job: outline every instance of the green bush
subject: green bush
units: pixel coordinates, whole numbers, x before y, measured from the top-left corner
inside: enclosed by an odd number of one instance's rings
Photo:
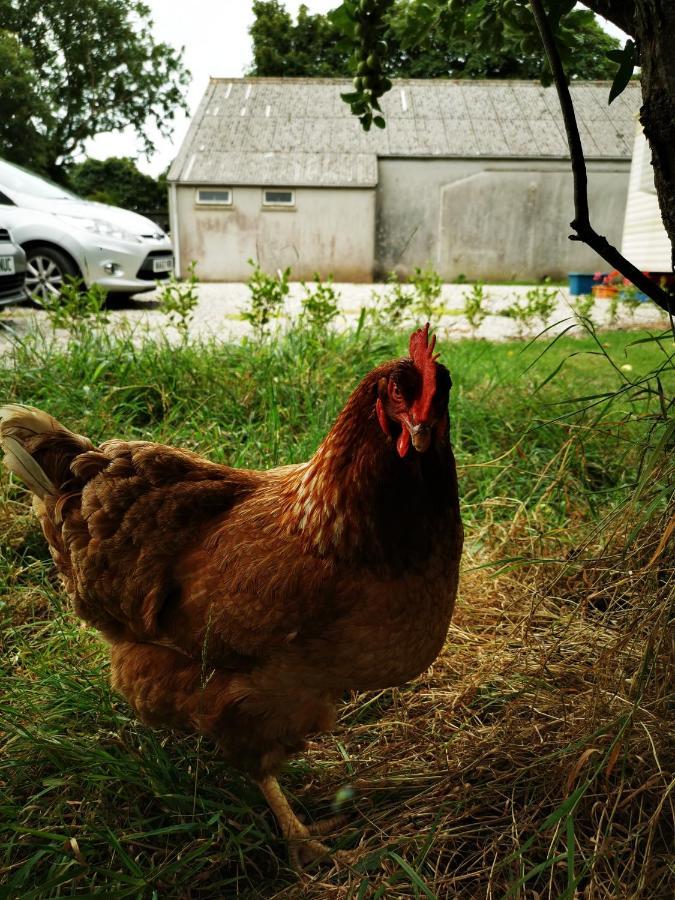
[[[194,317],[194,312],[199,302],[197,287],[199,282],[196,273],[196,261],[192,261],[188,269],[188,275],[186,279],[178,281],[172,273],[169,279],[158,283],[159,301],[163,312],[167,317],[171,325],[175,327],[184,343],[188,340],[190,325]]]
[[[92,328],[100,328],[109,322],[105,309],[107,292],[96,283],[86,290],[79,279],[68,278],[58,294],[52,294],[42,304],[54,329],[66,329],[74,339],[80,341],[84,340]]]
[[[331,275],[323,282],[319,274],[315,272],[313,288],[303,282],[302,286],[305,292],[301,302],[301,312],[299,322],[300,327],[307,327],[315,335],[325,335],[329,327],[335,320],[339,313],[339,295],[336,290]]]
[[[489,313],[486,305],[487,299],[484,284],[479,281],[472,285],[469,291],[465,291],[463,295],[464,301],[464,313],[471,327],[474,336],[480,326]]]
[[[251,326],[257,340],[264,340],[269,334],[269,326],[272,321],[282,315],[287,297],[290,290],[289,281],[291,273],[290,267],[273,275],[266,274],[255,260],[249,259],[248,263],[253,267],[253,272],[248,281],[250,296],[247,307],[242,311],[242,316]]]

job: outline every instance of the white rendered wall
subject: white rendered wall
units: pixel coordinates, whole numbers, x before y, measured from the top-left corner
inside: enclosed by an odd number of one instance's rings
[[[324,279],[331,273],[336,281],[355,282],[371,281],[373,274],[375,228],[375,189],[296,188],[294,208],[263,208],[261,187],[232,187],[232,207],[207,207],[196,204],[196,186],[180,185],[176,189],[181,270],[184,274],[191,260],[197,260],[197,276],[204,281],[245,281],[252,272],[248,260],[254,258],[268,273],[291,266],[293,279],[311,280],[316,272]],[[202,185],[207,188],[231,187],[227,185]]]
[[[670,242],[662,221],[654,183],[650,149],[641,129],[638,125],[635,141],[629,184],[623,235],[622,254],[644,272],[669,272],[671,268],[671,251]]]

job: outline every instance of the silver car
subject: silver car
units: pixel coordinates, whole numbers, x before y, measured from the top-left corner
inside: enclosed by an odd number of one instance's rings
[[[108,292],[128,295],[154,289],[156,280],[169,277],[174,267],[173,249],[169,237],[152,221],[135,213],[105,204],[84,200],[60,186],[0,158],[0,218],[10,228],[15,239],[26,252],[27,262],[26,288],[37,302],[59,293],[68,277],[78,279],[86,286],[99,285]]]
[[[12,303],[20,302],[28,298],[25,288],[26,268],[26,255],[22,248],[15,243],[8,229],[0,221],[0,306]]]

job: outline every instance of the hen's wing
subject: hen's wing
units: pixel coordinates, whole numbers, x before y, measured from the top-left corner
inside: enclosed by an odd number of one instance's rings
[[[295,539],[278,527],[280,470],[257,472],[213,464],[192,453],[152,443],[109,441],[98,449],[78,454],[71,462],[72,481],[65,483],[59,495],[46,499],[42,523],[77,614],[113,639],[122,638],[167,645],[219,665],[245,665],[245,658],[265,656],[311,620],[315,628],[320,628],[316,599],[330,579],[330,563],[301,552]]]
[[[212,464],[191,453],[151,443],[108,441],[98,449],[76,455],[69,466],[73,476],[55,497],[46,497],[43,526],[78,614],[112,636],[126,633],[139,639],[156,638],[159,613],[177,588],[176,573],[182,557],[197,545],[213,517],[221,516],[255,487],[256,474]]]

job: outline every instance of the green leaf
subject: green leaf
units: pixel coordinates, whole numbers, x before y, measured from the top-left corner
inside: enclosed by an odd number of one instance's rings
[[[635,63],[635,43],[629,38],[624,47],[623,51],[609,51],[615,55],[621,54],[621,60],[610,90],[608,101],[608,105],[612,103],[615,98],[621,94],[628,84],[634,71]]]
[[[386,123],[385,119],[381,116],[376,116],[373,118],[373,122],[378,128],[383,129],[386,127]]]
[[[431,891],[426,883],[424,882],[419,873],[414,870],[410,864],[397,853],[393,851],[389,851],[390,858],[395,861],[408,876],[413,886],[417,888],[429,900],[437,900],[436,894]]]
[[[327,13],[327,18],[338,30],[349,34],[353,31],[354,21],[354,12],[352,3],[343,3],[343,4]]]

